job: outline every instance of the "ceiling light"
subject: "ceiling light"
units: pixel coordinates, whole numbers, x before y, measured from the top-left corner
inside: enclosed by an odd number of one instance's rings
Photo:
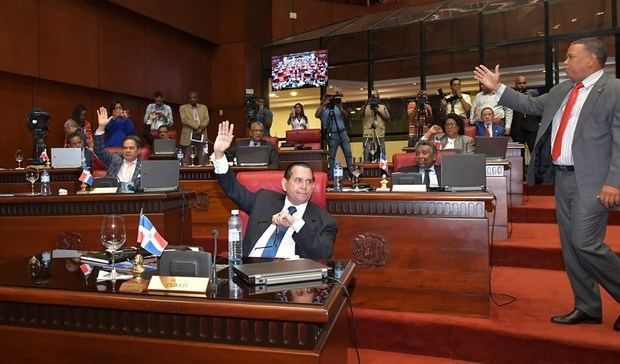
[[[601,16],[604,15],[604,11],[601,11],[594,14],[597,16]]]
[[[280,97],[274,93],[269,93],[269,97],[271,97],[275,98]]]
[[[577,18],[572,18],[571,21],[573,23],[577,22]]]
[[[298,93],[296,91],[292,91],[291,93],[290,91],[290,96],[294,96],[293,97],[297,96]]]

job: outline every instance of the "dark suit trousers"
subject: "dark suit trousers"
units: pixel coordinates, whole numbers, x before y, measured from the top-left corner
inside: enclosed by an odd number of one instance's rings
[[[603,241],[607,227],[608,212],[598,207],[589,206],[581,199],[578,191],[575,173],[556,167],[555,184],[556,216],[559,225],[561,242],[565,268],[567,272],[575,298],[575,307],[591,316],[602,317],[601,299],[599,289],[599,284],[611,294],[620,303],[620,258]]]

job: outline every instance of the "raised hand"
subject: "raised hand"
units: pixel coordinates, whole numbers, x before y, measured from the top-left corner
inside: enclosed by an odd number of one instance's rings
[[[500,78],[499,65],[495,65],[495,70],[494,72],[490,70],[484,65],[480,65],[475,67],[474,74],[474,79],[481,83],[490,89],[494,91],[498,91],[500,84]]]
[[[106,126],[109,122],[111,118],[108,117],[108,113],[106,108],[104,107],[100,107],[97,111],[98,127],[100,130],[104,130]]]
[[[213,148],[214,152],[214,157],[217,159],[224,157],[224,152],[229,148],[234,138],[233,129],[234,129],[234,125],[228,121],[224,121],[219,124],[218,129],[218,134],[214,142]]]

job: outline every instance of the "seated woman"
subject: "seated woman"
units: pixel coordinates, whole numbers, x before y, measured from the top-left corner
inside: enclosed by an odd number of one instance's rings
[[[296,103],[293,107],[287,123],[292,126],[292,130],[304,129],[308,129],[308,119],[305,115],[303,105],[300,103]]]
[[[90,122],[86,119],[87,115],[87,111],[84,105],[79,104],[74,107],[71,118],[65,122],[65,139],[64,143],[67,147],[69,143],[68,138],[69,135],[77,131],[82,135],[85,144],[93,144],[93,139],[92,130]],[[71,129],[69,130],[67,129],[68,125]]]
[[[129,135],[135,134],[135,130],[133,122],[129,118],[128,110],[123,109],[122,105],[119,101],[115,101],[111,106],[110,111],[111,116],[109,117],[109,121],[105,128],[105,134],[104,147],[121,147],[124,139]]]
[[[465,132],[463,119],[456,114],[448,114],[444,123],[445,134],[442,132],[442,128],[438,125],[434,125],[422,136],[421,140],[426,140],[433,141],[438,140],[441,144],[441,149],[454,149],[459,151],[462,153],[474,153],[474,141],[471,137],[464,135]]]

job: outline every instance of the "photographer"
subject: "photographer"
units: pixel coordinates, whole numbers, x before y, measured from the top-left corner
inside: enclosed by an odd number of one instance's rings
[[[461,80],[455,77],[450,80],[451,93],[448,95],[443,95],[443,91],[439,88],[439,93],[442,98],[440,102],[440,113],[442,116],[448,114],[456,114],[462,118],[466,118],[470,111],[471,107],[471,97],[467,94],[463,94],[461,91]]]
[[[346,161],[348,167],[353,165],[350,142],[345,125],[345,121],[349,118],[342,106],[342,94],[332,95],[325,94],[321,100],[321,104],[317,109],[315,113],[315,117],[320,119],[323,132],[325,133],[325,143],[328,147],[330,176],[333,176],[333,172],[336,154],[338,146],[342,148]]]
[[[407,108],[409,136],[408,147],[414,147],[428,129],[433,120],[432,109],[427,98],[424,90],[420,90],[414,100],[408,103]],[[418,106],[424,104],[424,107]]]
[[[379,94],[377,90],[372,90],[371,95],[364,109],[362,118],[364,145],[364,163],[369,163],[378,160],[381,152],[385,152],[385,123],[391,120],[388,110],[385,105],[380,103]]]
[[[256,100],[258,107],[256,114],[255,120],[263,125],[264,131],[264,136],[270,136],[270,129],[272,125],[273,115],[271,110],[265,106],[265,99],[262,97],[258,97]]]

